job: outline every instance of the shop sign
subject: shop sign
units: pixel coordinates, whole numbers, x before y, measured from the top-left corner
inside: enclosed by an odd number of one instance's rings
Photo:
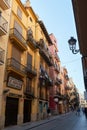
[[[23,81],[17,79],[10,76],[8,80],[8,86],[13,88],[20,89],[22,88]]]

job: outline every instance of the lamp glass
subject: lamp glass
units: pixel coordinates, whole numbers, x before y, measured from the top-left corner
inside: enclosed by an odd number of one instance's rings
[[[58,98],[54,98],[54,100],[57,104],[58,101]]]
[[[76,48],[76,38],[75,40],[72,36],[68,41],[70,50],[75,50]]]

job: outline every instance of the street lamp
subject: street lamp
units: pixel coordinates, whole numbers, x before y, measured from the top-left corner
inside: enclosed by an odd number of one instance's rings
[[[79,48],[77,51],[76,46],[76,39],[73,37],[71,37],[68,41],[70,50],[71,50],[73,54],[77,54],[79,52]]]
[[[58,98],[56,97],[54,97],[54,101],[57,105],[58,101]]]

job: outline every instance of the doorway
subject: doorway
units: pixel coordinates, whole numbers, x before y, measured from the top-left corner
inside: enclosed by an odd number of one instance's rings
[[[32,121],[31,120],[31,100],[29,100],[25,99],[24,102],[24,117],[23,121],[24,123]]]
[[[18,107],[18,100],[19,102],[18,98],[15,98],[7,97],[6,101],[6,105],[5,118],[5,126],[16,125],[17,123]]]

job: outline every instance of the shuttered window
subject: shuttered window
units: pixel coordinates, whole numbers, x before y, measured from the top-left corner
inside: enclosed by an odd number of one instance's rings
[[[21,51],[15,46],[13,46],[12,49],[12,57],[18,61],[19,62],[21,62]]]
[[[32,81],[32,79],[31,78],[27,78],[26,81],[26,89],[27,91],[31,91]]]
[[[17,10],[17,14],[20,19],[22,19],[22,12],[18,6]]]
[[[18,23],[16,20],[14,23],[14,28],[16,28],[18,32],[22,35],[22,28]]]
[[[27,57],[27,64],[28,68],[32,69],[32,54],[31,56],[28,52]]]

